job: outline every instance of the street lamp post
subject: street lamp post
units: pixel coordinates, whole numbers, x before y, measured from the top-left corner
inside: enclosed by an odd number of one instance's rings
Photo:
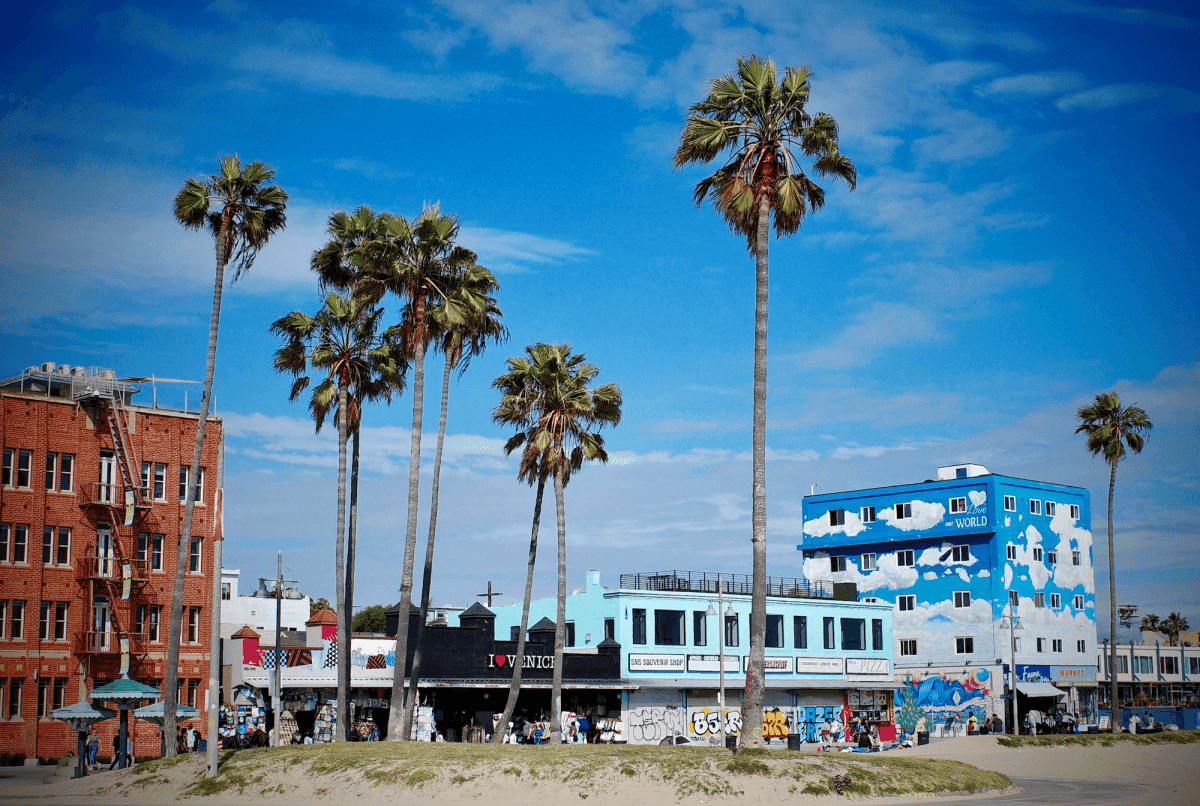
[[[717,609],[715,614],[710,600],[706,615],[719,615],[718,621],[719,643],[718,665],[719,675],[719,689],[718,696],[721,743],[722,748],[726,745],[726,719],[725,696],[724,661],[725,640],[724,635],[724,619],[733,614],[732,602],[729,607],[729,613],[724,613],[723,591],[721,583],[720,574],[717,574],[717,586],[718,598]]]
[[[1024,629],[1016,615],[1015,608],[1011,608],[1012,618],[1006,617],[1002,618],[1000,625],[1001,629],[1007,629],[1010,633],[1010,667],[1013,710],[1012,715],[1013,735],[1019,735],[1019,714],[1017,684],[1017,676],[1015,660],[1015,633]]]

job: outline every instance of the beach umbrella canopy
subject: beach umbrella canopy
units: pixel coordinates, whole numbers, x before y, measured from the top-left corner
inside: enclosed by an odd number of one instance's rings
[[[113,682],[92,691],[89,698],[94,701],[99,700],[126,705],[144,700],[158,700],[162,695],[159,690],[131,679],[126,676],[122,676]]]
[[[165,719],[163,703],[158,702],[133,710],[133,715],[139,719],[151,722],[162,727]],[[196,717],[199,712],[194,708],[186,705],[178,704],[176,708],[178,721],[185,721]]]
[[[117,712],[103,708],[97,708],[84,699],[74,704],[53,710],[50,715],[54,719],[66,722],[77,732],[86,732],[91,725],[117,716]]]

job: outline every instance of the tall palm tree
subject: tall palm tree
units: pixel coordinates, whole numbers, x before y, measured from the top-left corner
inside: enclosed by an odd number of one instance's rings
[[[677,170],[691,163],[708,164],[726,151],[732,152],[723,166],[696,185],[693,200],[699,207],[706,197],[734,233],[744,236],[756,263],[756,291],[753,390],[752,479],[752,533],[753,571],[750,651],[741,737],[743,746],[761,747],[766,609],[766,482],[765,459],[768,284],[768,241],[773,211],[776,237],[795,234],[806,214],[824,206],[825,191],[811,180],[792,152],[793,148],[812,160],[812,174],[845,180],[852,190],[856,184],[856,170],[851,160],[839,153],[837,122],[822,112],[812,118],[806,110],[812,72],[809,67],[788,68],[779,82],[773,60],[753,56],[738,59],[738,73],[714,79],[705,98],[691,106],[673,160]]]
[[[420,610],[403,720],[403,725],[411,725],[413,710],[416,706],[421,670],[423,640],[430,602],[432,573],[440,490],[440,473],[448,411],[448,389],[452,370],[457,366],[461,378],[472,358],[482,353],[489,341],[498,343],[508,340],[508,330],[501,320],[502,313],[491,295],[500,288],[490,270],[480,266],[470,266],[451,282],[448,296],[430,309],[429,313],[438,346],[445,358],[442,386],[438,435],[432,474],[430,516],[423,572]]]
[[[355,263],[366,272],[358,293],[374,302],[390,291],[402,301],[401,323],[393,328],[413,372],[413,404],[407,522],[399,605],[400,620],[397,631],[392,699],[389,714],[388,739],[407,740],[412,726],[403,721],[404,680],[407,662],[409,610],[412,603],[412,589],[418,519],[418,502],[424,384],[424,358],[431,335],[427,307],[447,298],[451,281],[477,262],[477,254],[456,243],[460,224],[455,217],[441,213],[439,205],[425,207],[420,216],[411,223],[402,217],[384,213],[381,217],[382,234],[367,241],[356,252]]]
[[[1116,667],[1116,633],[1117,615],[1115,570],[1113,536],[1113,499],[1117,464],[1126,454],[1126,448],[1136,454],[1142,451],[1145,436],[1153,427],[1146,413],[1135,404],[1122,408],[1117,391],[1096,395],[1094,403],[1080,407],[1076,415],[1080,422],[1074,432],[1086,434],[1086,446],[1093,456],[1102,455],[1110,467],[1107,522],[1108,532],[1109,609],[1110,623],[1109,659],[1110,679],[1110,701],[1112,705],[1112,724],[1114,732],[1120,732],[1119,706]]]
[[[232,284],[250,269],[259,251],[273,235],[285,228],[288,194],[274,182],[275,170],[260,160],[244,165],[236,155],[227,155],[220,160],[218,172],[202,179],[188,178],[174,200],[173,212],[176,219],[188,230],[207,230],[216,240],[216,270],[205,375],[189,479],[197,480],[213,384],[224,275],[231,262],[234,270]],[[185,494],[185,511],[177,549],[177,563],[168,630],[168,648],[164,681],[164,733],[169,736],[176,735],[179,657],[183,606],[183,589],[195,504],[195,484],[189,484]],[[217,773],[215,711],[210,711],[208,728],[210,743],[208,776]],[[213,631],[219,631],[219,611],[212,614]],[[175,743],[167,742],[167,756],[175,755]],[[220,584],[220,568],[214,568],[214,586]]]
[[[558,533],[558,585],[551,709],[551,743],[557,743],[561,735],[561,695],[566,603],[566,530],[564,489],[572,474],[580,469],[586,460],[608,461],[600,431],[605,425],[617,426],[621,417],[622,394],[616,384],[588,388],[600,370],[587,362],[584,353],[572,354],[570,345],[538,343],[526,348],[526,356],[508,359],[509,371],[492,383],[503,395],[493,417],[495,423],[519,429],[505,445],[506,454],[524,445],[518,480],[538,481],[535,519],[518,651],[508,700],[498,733],[501,737],[510,718],[519,692],[519,676],[525,633],[528,627],[528,610],[542,492],[547,475],[554,479]]]
[[[324,246],[314,252],[311,259],[311,268],[318,276],[320,288],[324,291],[335,290],[374,299],[369,289],[364,293],[374,267],[367,260],[366,245],[386,234],[383,227],[384,215],[377,215],[369,206],[362,205],[352,213],[337,211],[330,215],[327,228],[329,239]],[[345,566],[345,606],[339,612],[339,664],[342,657],[349,657],[349,643],[353,628],[359,477],[362,401],[366,400],[391,399],[376,387],[355,387],[351,397],[350,439],[351,443],[349,519],[346,537]],[[349,668],[339,665],[339,687],[349,688]],[[386,386],[389,381],[377,375],[375,381]],[[372,310],[371,306],[362,306],[362,315]],[[348,731],[349,724],[344,721],[343,730]]]
[[[1159,630],[1165,633],[1171,646],[1176,646],[1179,642],[1179,637],[1180,633],[1189,629],[1188,619],[1176,612],[1171,612],[1159,625]]]
[[[1156,614],[1151,613],[1144,616],[1139,626],[1140,631],[1158,632],[1161,628],[1160,619]]]
[[[338,714],[348,715],[350,627],[343,615],[350,609],[347,602],[346,499],[347,451],[348,436],[361,420],[361,405],[365,399],[387,397],[403,383],[403,365],[398,348],[379,332],[383,309],[376,309],[363,299],[330,292],[321,311],[313,317],[296,310],[273,323],[270,330],[285,340],[275,355],[275,369],[294,375],[290,398],[293,402],[308,388],[315,372],[326,376],[312,391],[309,406],[319,433],[328,414],[333,411],[337,422],[339,455],[337,529],[335,540],[335,561],[337,608],[339,614],[338,647]],[[343,716],[334,740],[347,738],[349,719]]]

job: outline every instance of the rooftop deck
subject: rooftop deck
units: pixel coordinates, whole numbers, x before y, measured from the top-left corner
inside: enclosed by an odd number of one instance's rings
[[[710,573],[672,570],[668,571],[631,574],[621,574],[620,588],[626,590],[692,592],[717,594],[719,581],[722,594],[751,596],[753,587],[752,576],[743,574]],[[833,583],[828,581],[812,581],[798,578],[768,577],[766,581],[766,595],[775,597],[811,599],[834,599]]]

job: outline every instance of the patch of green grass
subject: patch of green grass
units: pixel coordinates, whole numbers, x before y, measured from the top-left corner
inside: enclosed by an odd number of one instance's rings
[[[1139,745],[1170,744],[1186,744],[1200,741],[1200,731],[1194,730],[1185,731],[1166,731],[1150,734],[1053,734],[1041,736],[1002,736],[997,738],[997,743],[1007,748],[1053,746],[1095,746],[1110,747],[1119,741]]]
[[[631,777],[636,776],[637,770],[631,766],[627,764],[623,764],[619,769],[622,774]]]
[[[759,757],[748,755],[748,751],[744,751],[733,757],[723,768],[733,774],[748,775],[771,775],[771,768]]]
[[[517,777],[521,777],[523,775],[523,771],[519,768],[514,766],[505,767],[502,771],[505,774],[511,774]]]
[[[815,782],[808,782],[801,791],[802,794],[819,795],[827,795],[832,791],[827,787]]]
[[[399,778],[399,783],[408,788],[423,788],[425,783],[437,779],[437,773],[429,769],[420,767],[412,770]]]
[[[461,774],[457,774],[450,779],[451,784],[460,784],[468,782],[474,779],[475,776],[465,776]]]

